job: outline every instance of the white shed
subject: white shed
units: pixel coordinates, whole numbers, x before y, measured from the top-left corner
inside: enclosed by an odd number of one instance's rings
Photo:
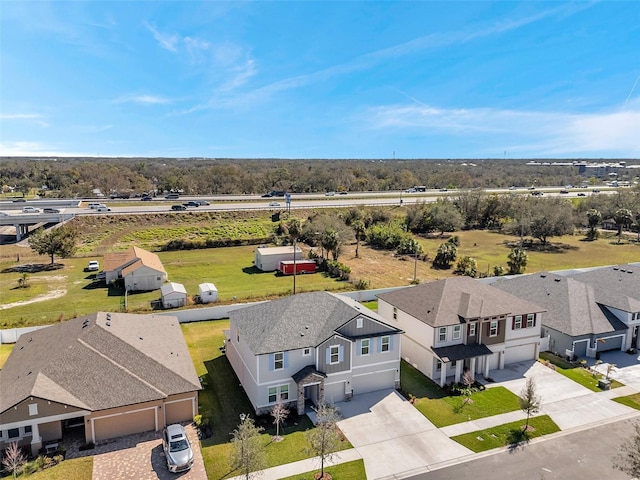
[[[272,247],[260,246],[255,251],[255,266],[262,271],[273,271],[278,270],[281,261],[294,261],[294,246]],[[302,260],[302,251],[297,245],[295,248],[295,260]]]
[[[216,287],[213,283],[203,283],[199,285],[199,295],[201,303],[217,302],[218,298],[218,291]]]
[[[187,297],[187,293],[184,285],[173,282],[169,282],[161,287],[162,308],[174,308],[184,306],[186,305]]]

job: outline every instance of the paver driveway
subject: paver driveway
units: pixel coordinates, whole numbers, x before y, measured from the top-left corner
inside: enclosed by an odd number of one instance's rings
[[[338,424],[344,434],[363,458],[368,479],[380,478],[424,468],[424,466],[450,460],[472,454],[470,450],[451,440],[439,430],[405,399],[394,390],[389,390],[356,396],[352,401],[337,404],[344,418]]]
[[[94,456],[93,480],[167,480],[179,478],[185,480],[203,480],[207,479],[196,430],[192,425],[185,426],[194,454],[194,466],[190,471],[177,474],[170,473],[167,468],[161,441],[161,432],[148,432],[122,437],[106,444],[97,446]]]

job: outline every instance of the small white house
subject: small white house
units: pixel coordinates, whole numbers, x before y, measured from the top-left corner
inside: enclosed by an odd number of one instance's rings
[[[199,295],[201,303],[206,303],[217,302],[218,298],[218,291],[216,287],[213,283],[203,283],[199,285]]]
[[[184,285],[173,282],[169,282],[161,287],[161,296],[163,308],[173,308],[185,306],[187,301],[187,293]]]
[[[255,266],[262,271],[273,271],[278,270],[281,261],[294,261],[294,246],[273,247],[261,246],[255,249]],[[302,260],[302,251],[297,245],[295,248],[295,260]]]

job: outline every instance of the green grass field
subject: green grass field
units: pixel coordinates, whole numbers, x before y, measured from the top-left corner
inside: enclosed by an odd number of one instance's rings
[[[599,392],[603,390],[598,387],[598,380],[604,377],[600,374],[594,374],[584,368],[572,364],[556,356],[549,352],[540,352],[540,358],[550,362],[555,365],[557,372],[583,386],[595,392]],[[611,380],[610,388],[617,388],[624,385],[615,380]]]
[[[28,478],[32,480],[88,480],[92,478],[93,470],[93,457],[89,456],[80,458],[65,460],[53,467],[32,473],[20,475],[18,478]]]
[[[525,435],[523,430],[526,424],[525,420],[522,420],[498,426],[457,436],[451,437],[452,439],[475,452],[479,452],[509,445],[515,445],[521,442],[527,442],[531,439],[560,431],[560,429],[548,415],[533,417],[529,419],[529,427]]]
[[[628,396],[613,398],[612,400],[624,405],[628,406],[637,410],[640,410],[640,393],[636,393]]]
[[[325,472],[331,474],[333,480],[366,480],[366,474],[363,460],[355,460],[357,461],[348,462],[334,466],[329,467],[325,467]],[[288,477],[279,480],[313,480],[314,476],[318,471],[314,471]]]

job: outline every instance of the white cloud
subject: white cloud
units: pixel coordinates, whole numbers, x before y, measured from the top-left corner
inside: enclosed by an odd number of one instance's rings
[[[145,26],[149,29],[162,48],[174,52],[178,51],[176,45],[180,39],[176,34],[172,35],[164,34],[160,32],[155,28],[151,25],[145,22]]]
[[[38,142],[18,141],[16,142],[6,142],[0,143],[0,155],[5,156],[82,156],[95,155],[95,153],[81,152],[66,152],[53,145],[49,145]]]
[[[173,101],[165,97],[143,94],[141,95],[132,95],[121,97],[115,100],[114,99],[114,103],[135,103],[151,105],[162,104],[167,104]]]
[[[43,119],[43,115],[39,114],[0,114],[0,120],[32,120],[39,125],[43,127],[47,127],[50,125]]]
[[[479,138],[480,142],[494,150],[504,148],[527,155],[571,155],[607,152],[632,156],[640,154],[640,104],[635,109],[615,110],[604,112],[576,113],[508,110],[491,108],[453,109],[439,108],[423,104],[413,105],[395,105],[372,108],[364,115],[373,129],[408,130],[422,132],[426,135],[436,134]]]

